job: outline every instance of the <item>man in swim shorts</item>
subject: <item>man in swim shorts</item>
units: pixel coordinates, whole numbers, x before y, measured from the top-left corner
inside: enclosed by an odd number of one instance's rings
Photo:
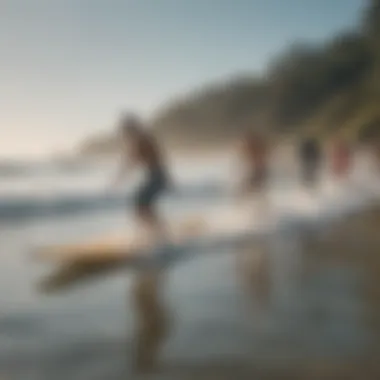
[[[116,183],[123,179],[127,172],[133,169],[137,166],[146,170],[146,176],[144,181],[135,194],[133,201],[136,215],[138,220],[142,226],[148,228],[149,232],[159,236],[161,238],[166,238],[166,231],[155,207],[158,198],[168,187],[169,183],[167,170],[163,160],[161,148],[159,146],[153,135],[143,128],[143,123],[136,116],[129,114],[122,117],[120,128],[120,141],[122,144],[122,159],[120,171]]]

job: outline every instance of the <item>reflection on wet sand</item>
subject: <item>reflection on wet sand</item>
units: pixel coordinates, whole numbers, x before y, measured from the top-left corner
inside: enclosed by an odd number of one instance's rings
[[[268,245],[267,239],[263,237],[253,244],[249,244],[236,252],[237,266],[237,274],[241,281],[243,287],[254,303],[262,311],[269,306],[271,292],[270,261]],[[265,188],[255,193],[253,198],[254,204],[246,205],[252,209],[252,216],[264,220],[270,215],[271,209],[268,194]],[[247,199],[248,203],[252,202],[252,199]]]
[[[166,275],[165,271],[157,269],[147,269],[137,274],[135,281],[133,292],[134,303],[136,314],[136,321],[135,352],[134,365],[136,372],[149,372],[155,369],[157,365],[157,358],[168,329],[168,315],[162,295]]]
[[[377,230],[380,225],[380,211],[371,211],[345,220],[330,229],[329,234],[324,236],[286,232],[268,240],[264,239],[255,245],[236,253],[240,291],[244,291],[252,325],[257,323],[257,313],[262,311],[264,317],[274,321],[274,330],[247,329],[246,336],[252,339],[252,351],[250,355],[250,365],[243,357],[240,365],[232,360],[230,364],[225,360],[190,364],[166,361],[158,374],[175,378],[207,378],[220,374],[220,378],[227,379],[256,377],[273,379],[285,376],[302,379],[378,379],[380,374],[380,367],[377,359],[380,352],[380,237]],[[169,314],[162,294],[166,287],[167,272],[154,269],[137,274],[133,293],[137,317],[134,365],[137,372],[155,372],[169,326]],[[216,329],[220,315],[214,314]],[[193,344],[188,344],[188,350],[197,350]],[[252,301],[257,307],[252,308]]]
[[[270,264],[268,254],[268,250],[265,244],[262,242],[246,248],[241,252],[237,253],[238,276],[242,281],[243,288],[251,298],[255,305],[253,306],[258,306],[261,311],[263,311],[269,306],[271,291]]]

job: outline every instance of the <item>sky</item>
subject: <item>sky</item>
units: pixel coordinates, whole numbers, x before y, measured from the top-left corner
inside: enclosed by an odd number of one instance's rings
[[[299,41],[322,42],[336,33],[355,26],[358,21],[364,1],[360,0],[0,0],[0,157],[42,155],[64,151],[74,146],[85,137],[114,127],[119,114],[124,109],[140,112],[143,117],[149,117],[169,100],[205,83],[217,81],[240,72],[259,72],[265,70],[266,64],[289,44]]]

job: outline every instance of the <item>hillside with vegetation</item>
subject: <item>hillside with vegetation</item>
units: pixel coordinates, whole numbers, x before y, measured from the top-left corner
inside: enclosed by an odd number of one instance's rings
[[[261,76],[237,76],[223,83],[215,83],[170,102],[159,111],[152,122],[159,137],[169,144],[183,147],[219,145],[238,135],[247,128],[275,134],[289,134],[298,136],[308,134],[313,134],[323,137],[338,133],[351,138],[371,138],[375,135],[380,135],[380,0],[370,0],[359,17],[357,27],[333,38],[329,41],[320,45],[296,44],[290,47],[269,64],[265,74]],[[106,151],[113,146],[115,140],[110,137],[100,137],[87,141],[84,151]]]

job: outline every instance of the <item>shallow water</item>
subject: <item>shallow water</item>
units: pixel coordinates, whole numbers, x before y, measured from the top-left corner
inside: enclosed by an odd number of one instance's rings
[[[322,265],[306,278],[300,279],[302,264],[292,256],[299,255],[289,244],[287,249],[264,251],[270,262],[260,269],[267,275],[265,296],[260,299],[256,289],[245,286],[245,278],[237,268],[238,256],[225,254],[204,256],[173,267],[167,273],[151,274],[139,279],[134,275],[119,274],[68,293],[53,297],[43,297],[36,294],[31,286],[36,276],[24,277],[8,295],[7,303],[3,300],[0,321],[0,368],[4,374],[16,379],[89,379],[130,378],[135,360],[135,344],[145,342],[141,355],[149,355],[149,346],[154,346],[156,331],[168,329],[168,336],[156,357],[162,365],[161,375],[178,377],[181,372],[215,364],[220,367],[224,363],[280,367],[311,358],[318,360],[349,360],[366,354],[371,348],[371,334],[363,322],[365,305],[359,291],[363,276],[360,272],[342,266]],[[141,284],[140,295],[145,293],[140,300],[140,320],[136,320],[135,299],[136,280]],[[155,291],[158,283],[163,294],[161,301],[156,305]],[[253,256],[263,253],[256,246],[249,254]],[[8,290],[16,283],[10,277],[6,281]],[[156,276],[161,276],[163,283],[157,282]],[[16,268],[10,264],[9,270]]]
[[[61,294],[49,296],[38,293],[35,284],[50,269],[32,262],[28,254],[33,246],[43,243],[79,240],[101,235],[119,228],[125,221],[125,210],[112,210],[102,213],[36,220],[26,223],[1,226],[0,239],[0,378],[13,379],[110,379],[133,378],[136,362],[146,363],[153,356],[161,367],[150,378],[192,378],[190,375],[221,378],[252,378],[252,371],[271,369],[284,371],[308,360],[327,362],[333,361],[348,362],[364,357],[371,352],[374,336],[364,321],[367,306],[360,290],[367,277],[363,269],[350,266],[343,259],[339,264],[318,260],[310,272],[303,235],[285,230],[240,252],[213,252],[207,255],[197,255],[157,273],[117,273]],[[279,210],[306,214],[316,212],[313,197],[302,191],[297,193],[289,185],[272,192],[271,198]],[[166,204],[165,208],[170,215],[200,211],[206,213],[219,204],[216,198],[212,204],[208,198],[203,202],[199,199],[182,205]],[[336,191],[333,185],[326,185],[322,194],[326,199]]]

